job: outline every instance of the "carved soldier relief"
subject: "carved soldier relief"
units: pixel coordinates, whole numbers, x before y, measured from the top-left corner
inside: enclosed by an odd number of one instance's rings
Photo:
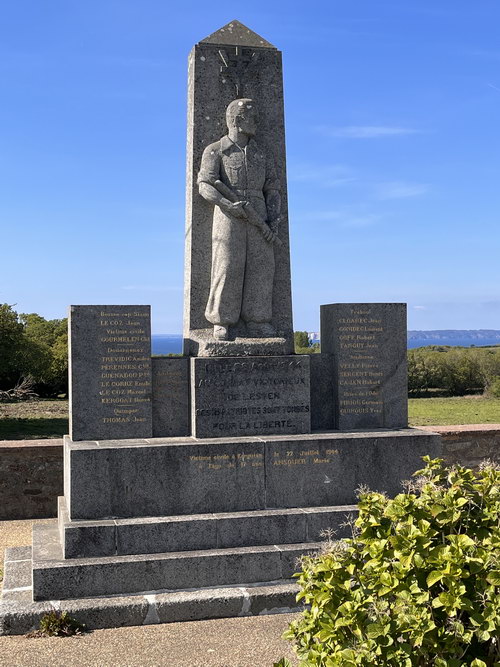
[[[277,335],[272,323],[273,309],[273,286],[275,271],[274,247],[281,242],[278,235],[281,206],[280,182],[277,177],[273,157],[255,139],[258,123],[258,110],[252,99],[244,98],[231,101],[226,110],[227,134],[205,148],[198,177],[199,194],[214,206],[212,236],[212,254],[210,291],[204,317],[213,325],[213,335],[216,340],[229,340],[233,326],[244,326],[246,337],[271,338]]]

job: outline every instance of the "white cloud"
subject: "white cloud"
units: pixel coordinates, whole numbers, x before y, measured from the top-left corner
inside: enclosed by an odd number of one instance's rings
[[[424,306],[418,305],[413,306],[413,309],[416,310],[426,310],[428,309]]]
[[[317,130],[326,136],[340,138],[375,138],[415,134],[420,131],[412,128],[397,126],[389,126],[369,125],[367,126],[341,126],[337,127],[325,126],[318,126]]]
[[[386,200],[404,198],[419,196],[424,194],[429,191],[429,186],[427,184],[415,183],[408,183],[396,181],[391,182],[381,183],[375,186],[376,196],[381,200]]]

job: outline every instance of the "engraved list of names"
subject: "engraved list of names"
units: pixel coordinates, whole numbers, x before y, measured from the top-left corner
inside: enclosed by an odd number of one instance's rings
[[[70,342],[70,432],[73,440],[90,440],[152,437],[152,383],[151,358],[150,306],[87,306],[71,306],[69,322]]]
[[[407,423],[406,305],[397,303],[388,304],[375,303],[371,304],[334,304],[322,307],[321,314],[322,324],[321,337],[322,351],[332,355],[336,428],[342,430],[380,428],[405,428]]]

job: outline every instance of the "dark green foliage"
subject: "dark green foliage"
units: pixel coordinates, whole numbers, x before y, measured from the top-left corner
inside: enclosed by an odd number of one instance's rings
[[[320,353],[320,347],[319,343],[315,343],[311,344],[309,340],[308,333],[305,331],[295,331],[294,334],[294,349],[296,354],[305,354]]]
[[[23,378],[30,376],[35,383],[34,390],[39,394],[45,396],[54,396],[67,392],[67,366],[68,350],[67,319],[46,320],[38,314],[17,314],[10,305],[4,304],[0,306],[0,389],[8,390],[14,387]]]
[[[22,354],[23,340],[23,325],[19,320],[17,314],[9,304],[0,304],[0,388],[8,389],[15,384],[19,378],[19,374],[18,370]]]
[[[308,333],[305,331],[294,331],[294,344],[295,348],[309,348],[309,342]]]
[[[492,381],[500,375],[500,350],[492,348],[469,348],[438,346],[430,346],[408,350],[408,386],[410,395],[424,395],[428,390],[437,389],[444,390],[447,395],[456,396],[487,390]]]
[[[492,378],[489,384],[488,389],[488,394],[493,397],[496,398],[500,398],[500,376],[497,376]]]
[[[355,523],[357,533],[352,539],[333,544],[324,554],[303,559],[303,572],[298,575],[301,588],[298,598],[311,607],[290,628],[286,636],[296,642],[296,650],[304,666],[366,666],[411,667],[415,666],[454,667],[466,666],[479,667],[500,665],[500,471],[493,466],[485,466],[477,473],[461,467],[445,468],[442,461],[426,459],[426,467],[417,473],[416,481],[408,484],[405,492],[391,500],[377,492],[361,492],[359,498],[359,516]]]
[[[41,637],[51,637],[56,636],[65,637],[82,634],[87,631],[85,625],[81,624],[73,618],[69,616],[66,611],[61,612],[51,611],[43,616],[40,620],[40,625],[38,630],[28,634],[30,638]]]

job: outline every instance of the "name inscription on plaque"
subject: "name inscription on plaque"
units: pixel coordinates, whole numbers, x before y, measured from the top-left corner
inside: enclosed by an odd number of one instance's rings
[[[395,303],[331,304],[321,307],[321,331],[322,351],[333,358],[333,373],[335,420],[335,428],[342,430],[380,428],[403,428],[407,427],[406,304]]]
[[[98,322],[99,342],[104,354],[100,356],[100,372],[99,393],[101,404],[109,407],[108,414],[100,418],[104,424],[115,423],[147,422],[147,417],[142,414],[140,404],[151,403],[151,366],[149,324],[149,313],[134,310],[123,313],[105,310],[100,310]]]
[[[383,412],[383,402],[381,394],[381,385],[384,375],[378,353],[385,331],[382,318],[372,314],[372,308],[358,308],[352,307],[346,317],[338,318],[338,333],[340,353],[338,367],[339,407],[340,415],[379,414]]]
[[[150,310],[149,306],[72,306],[70,310],[70,382],[71,432],[73,440],[87,440],[144,437],[151,437],[151,422],[152,400]]]
[[[338,448],[313,448],[295,447],[289,444],[290,448],[284,451],[275,450],[269,453],[268,465],[292,467],[299,466],[331,464],[339,453]],[[189,456],[189,461],[196,469],[209,471],[226,470],[249,467],[260,468],[265,467],[265,454],[260,453],[244,453],[193,455]]]

